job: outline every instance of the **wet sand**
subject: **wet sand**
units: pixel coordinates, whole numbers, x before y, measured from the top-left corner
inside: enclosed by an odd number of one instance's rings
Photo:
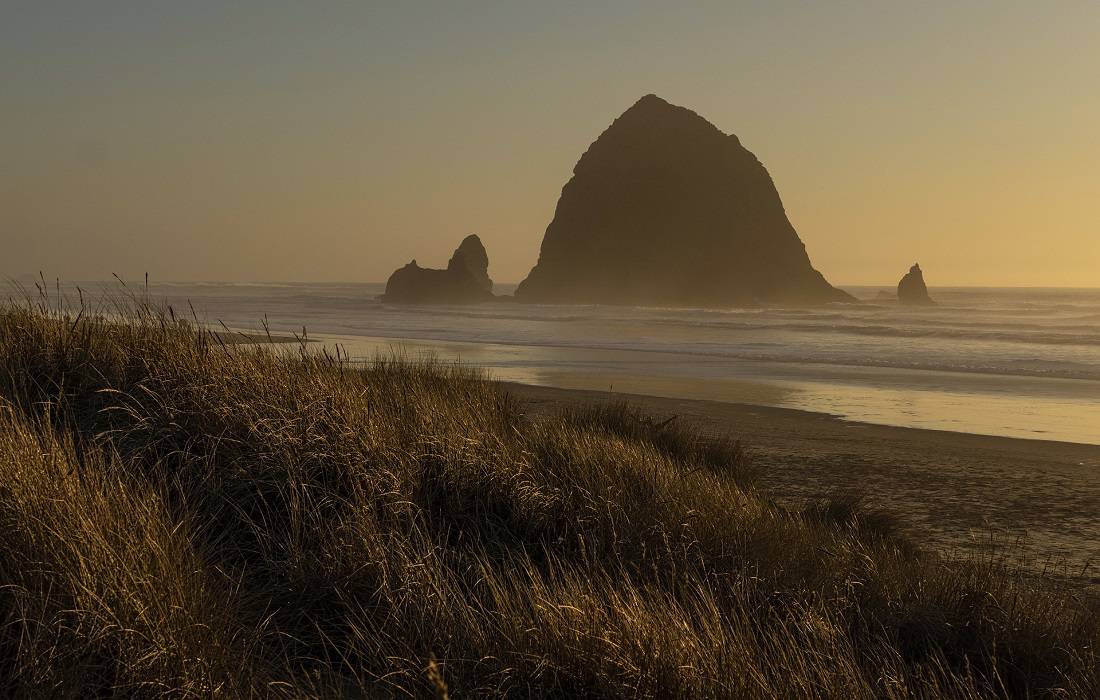
[[[710,434],[728,434],[742,441],[757,471],[759,487],[780,502],[796,506],[836,491],[862,494],[869,504],[896,515],[913,541],[944,551],[962,554],[996,543],[1007,547],[1034,568],[1050,565],[1093,586],[1100,586],[1100,446],[876,425],[843,420],[826,414],[717,401],[678,399],[505,383],[533,414],[546,414],[572,402],[625,400],[658,417],[675,417]]]
[[[212,331],[213,336],[226,345],[249,345],[313,343],[317,341],[291,335],[279,335],[254,332],[229,330],[231,331]]]

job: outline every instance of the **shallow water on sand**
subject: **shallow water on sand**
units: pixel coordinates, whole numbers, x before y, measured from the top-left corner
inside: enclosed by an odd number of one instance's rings
[[[381,284],[153,284],[148,293],[190,316],[192,305],[200,319],[242,329],[258,329],[264,319],[275,334],[307,330],[311,338],[338,344],[356,360],[395,348],[410,354],[426,353],[483,367],[500,379],[547,385],[761,404],[823,412],[865,422],[1018,437],[1100,444],[1100,290],[1044,289],[932,289],[937,307],[909,308],[876,298],[884,288],[846,288],[865,302],[812,308],[725,310],[533,305],[504,302],[462,307],[386,305],[376,300]],[[497,293],[510,293],[512,287],[498,284]]]

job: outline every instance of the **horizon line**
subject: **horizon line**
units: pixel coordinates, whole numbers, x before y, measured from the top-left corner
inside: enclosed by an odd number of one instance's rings
[[[273,279],[267,280],[245,279],[166,279],[160,280],[148,279],[149,285],[164,284],[208,284],[295,285],[321,284],[326,285],[385,285],[387,281],[341,280],[283,280]],[[1018,284],[929,284],[927,288],[944,290],[959,289],[1049,289],[1072,290],[1100,290],[1100,285]],[[58,276],[52,276],[44,279],[48,282],[62,282],[68,284],[95,283],[121,283],[129,287],[131,283],[144,285],[147,281],[145,277],[129,280],[121,276],[101,278],[72,279],[68,281]],[[896,287],[898,282],[884,283],[834,283],[833,286],[841,289],[850,288]],[[43,278],[39,275],[24,274],[19,276],[5,275],[1,278],[4,282],[16,284],[39,281]],[[493,281],[494,287],[498,285],[512,286],[520,284],[520,281]]]

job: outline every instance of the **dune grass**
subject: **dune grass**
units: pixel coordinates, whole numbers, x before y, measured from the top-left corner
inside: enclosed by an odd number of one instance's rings
[[[705,440],[683,427],[650,419],[624,406],[578,407],[553,418],[531,419],[504,389],[468,369],[384,357],[359,370],[330,355],[300,349],[223,344],[216,336],[141,303],[107,317],[37,302],[0,308],[0,644],[0,696],[293,697],[555,696],[793,698],[844,697],[1094,697],[1100,694],[1098,610],[1055,581],[1025,579],[995,559],[950,562],[921,551],[897,533],[889,518],[841,498],[793,513],[752,489],[750,467],[737,442]]]

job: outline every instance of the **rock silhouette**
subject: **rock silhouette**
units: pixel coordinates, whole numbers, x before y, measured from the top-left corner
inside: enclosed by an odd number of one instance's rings
[[[387,281],[385,293],[381,297],[383,301],[398,303],[476,303],[493,299],[492,282],[487,273],[488,263],[487,253],[478,236],[473,234],[466,237],[455,251],[445,269],[420,268],[415,259],[394,272]]]
[[[552,221],[546,231],[537,265],[515,291],[518,300],[536,302],[698,305],[713,306],[779,303],[807,304],[853,300],[850,295],[831,286],[811,264],[801,240],[787,218],[777,191],[765,167],[732,135],[725,134],[696,113],[648,94],[620,116],[589,148],[575,166],[573,176],[563,189]]]
[[[491,294],[493,284],[487,273],[489,263],[487,253],[477,234],[472,234],[463,239],[448,263],[448,271],[459,272],[462,268],[467,271],[481,290]]]
[[[906,275],[900,281],[897,288],[897,298],[900,303],[910,305],[927,305],[934,304],[928,293],[919,264],[914,264]]]

